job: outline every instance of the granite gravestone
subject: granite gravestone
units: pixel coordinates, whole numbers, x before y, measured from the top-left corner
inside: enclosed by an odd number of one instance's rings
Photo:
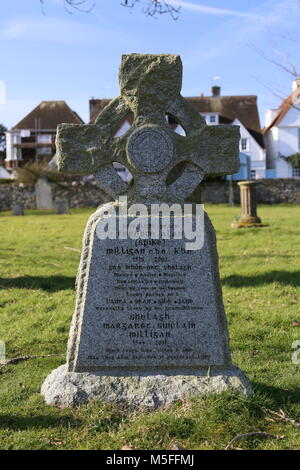
[[[36,184],[35,185],[36,207],[37,209],[42,210],[48,210],[53,209],[53,201],[51,184],[44,178],[39,178]]]
[[[84,237],[82,254],[77,279],[77,298],[69,338],[66,364],[53,371],[41,387],[47,404],[69,406],[92,399],[100,399],[154,408],[192,394],[218,393],[229,388],[245,393],[251,392],[246,376],[231,363],[226,318],[223,306],[214,229],[207,215],[203,217],[204,244],[200,250],[188,250],[184,236],[169,239],[162,234],[158,239],[149,237],[130,239],[120,235],[134,220],[132,213],[142,212],[148,227],[156,221],[142,210],[163,203],[168,207],[176,202],[182,208],[186,198],[198,185],[205,175],[223,175],[237,172],[239,165],[239,128],[232,126],[207,126],[204,120],[181,96],[182,66],[180,57],[175,55],[123,55],[120,71],[121,95],[110,103],[97,118],[95,125],[75,125],[63,124],[58,127],[57,150],[59,170],[68,173],[94,174],[102,190],[110,194],[114,201],[99,208],[89,219]],[[99,229],[105,219],[117,222],[116,237],[101,239]],[[113,166],[114,161],[127,167],[134,177],[130,186],[120,179]],[[134,121],[127,133],[114,139],[115,130],[130,112],[134,113]],[[167,124],[166,114],[175,117],[186,131],[186,136],[177,135]],[[179,164],[183,164],[181,173],[171,184],[166,184],[167,177]],[[194,224],[196,215],[191,213],[181,218]],[[125,218],[124,201],[132,208]]]
[[[69,214],[69,203],[67,199],[56,199],[54,203],[55,211],[57,215]]]
[[[12,205],[12,215],[15,216],[23,216],[24,214],[24,204],[21,202],[14,202]]]

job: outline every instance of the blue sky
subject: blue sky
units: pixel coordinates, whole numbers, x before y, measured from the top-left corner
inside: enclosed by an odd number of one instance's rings
[[[278,106],[280,100],[267,87],[283,97],[290,92],[292,77],[261,57],[259,49],[269,57],[283,62],[287,59],[300,67],[300,34],[295,31],[300,23],[300,0],[169,0],[182,6],[180,18],[176,21],[165,15],[155,19],[143,15],[141,9],[146,0],[142,0],[132,12],[120,5],[120,0],[94,0],[96,5],[91,14],[75,12],[70,16],[62,6],[62,0],[45,0],[44,14],[42,14],[39,0],[10,0],[1,3],[0,34],[1,61],[0,78],[6,85],[6,104],[0,104],[0,121],[9,127],[15,124],[42,100],[65,100],[84,120],[88,121],[88,101],[91,97],[100,98],[110,98],[118,95],[118,70],[121,54],[126,53],[177,53],[181,55],[184,67],[183,96],[196,96],[202,93],[208,95],[213,84],[222,86],[222,95],[257,94],[262,121],[266,109]],[[295,42],[298,34],[299,43]]]

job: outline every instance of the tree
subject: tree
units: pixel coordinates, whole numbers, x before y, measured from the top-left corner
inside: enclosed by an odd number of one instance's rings
[[[6,137],[5,133],[7,130],[7,128],[2,124],[0,124],[0,162],[2,163],[4,160],[6,156]]]
[[[123,0],[119,2],[121,6],[132,9],[138,4],[142,4],[142,9],[143,13],[147,15],[155,18],[159,15],[165,14],[166,13],[170,15],[174,20],[178,19],[181,8],[180,6],[174,6],[169,4],[167,0]],[[72,15],[72,11],[75,10],[86,13],[90,13],[95,7],[95,3],[90,0],[62,0],[65,10]],[[40,0],[42,7],[42,11],[45,12],[45,7],[48,0]]]
[[[256,52],[266,61],[270,63],[278,69],[282,71],[288,75],[293,79],[300,78],[300,73],[299,66],[290,59],[288,54],[280,50],[276,49],[273,50],[273,58],[272,56],[257,48],[255,48]],[[283,91],[262,83],[262,85],[270,91],[274,96],[278,98],[282,101],[285,99],[285,95]],[[289,104],[296,109],[300,111],[300,105],[296,104],[293,102]],[[292,41],[300,44],[300,39],[293,38],[287,38]]]
[[[299,29],[297,25],[296,29],[290,29],[284,34],[279,34],[276,31],[276,35],[272,41],[273,45],[267,52],[253,45],[255,51],[266,61],[270,63],[279,70],[283,72],[288,76],[295,79],[300,77],[300,57],[299,53],[300,39]],[[283,101],[287,95],[281,89],[277,89],[273,86],[266,85],[265,83],[260,83],[266,88],[276,97]],[[289,105],[300,111],[300,106],[297,99],[297,103],[293,102]],[[300,9],[300,0],[297,0],[295,5]],[[291,48],[293,44],[295,49],[291,52],[288,52]],[[275,44],[280,41],[279,47]]]

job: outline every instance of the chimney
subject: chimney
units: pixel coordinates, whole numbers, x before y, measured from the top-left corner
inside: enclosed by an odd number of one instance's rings
[[[292,90],[293,92],[297,91],[300,87],[300,77],[297,77],[297,78],[293,80],[292,85]]]
[[[212,89],[212,96],[215,97],[219,97],[221,94],[221,87],[219,86],[213,86]]]
[[[265,127],[269,127],[272,123],[278,114],[279,110],[277,109],[270,109],[266,111],[265,116]]]
[[[89,104],[90,120],[91,122],[96,118],[99,113],[101,109],[101,101],[102,100],[93,98],[89,100]]]

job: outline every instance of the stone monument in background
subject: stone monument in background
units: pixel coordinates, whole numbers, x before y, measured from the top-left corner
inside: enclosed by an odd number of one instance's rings
[[[13,202],[12,207],[12,215],[15,216],[23,216],[24,214],[24,204],[22,202],[16,201],[17,202]]]
[[[66,199],[56,199],[54,202],[54,206],[56,214],[59,215],[69,214],[69,201]]]
[[[39,178],[36,184],[35,185],[36,207],[37,209],[42,210],[49,210],[54,208],[53,203],[52,188],[50,183],[44,178]]]
[[[246,394],[252,390],[245,376],[231,361],[226,318],[223,305],[218,266],[215,232],[208,216],[204,214],[200,229],[204,237],[203,247],[189,250],[184,230],[171,237],[160,232],[158,239],[151,236],[154,223],[163,223],[161,214],[150,218],[150,211],[155,205],[185,209],[185,200],[206,175],[224,175],[238,172],[239,165],[239,128],[234,126],[207,126],[204,120],[180,94],[182,79],[182,63],[178,55],[144,55],[132,54],[123,56],[120,71],[121,95],[110,103],[97,118],[95,125],[59,125],[57,137],[57,153],[59,170],[66,173],[94,174],[101,189],[110,195],[113,201],[98,208],[88,221],[83,241],[82,253],[77,279],[77,298],[69,338],[66,364],[53,371],[43,383],[42,392],[48,405],[68,406],[94,399],[154,408],[184,397],[197,394],[218,393],[230,388]],[[173,216],[172,223],[182,222],[193,228],[197,221],[197,209],[194,203],[190,212]],[[114,161],[126,166],[134,176],[130,185],[121,180],[113,166]],[[117,128],[131,111],[135,115],[132,127],[121,137],[114,137]],[[177,135],[167,124],[166,115],[170,115],[179,122],[186,132],[186,136]],[[143,213],[139,223],[140,236],[129,238],[123,235],[136,223],[134,215]],[[116,237],[101,237],[104,223],[116,225]],[[180,163],[182,172],[167,186],[167,177]],[[142,234],[141,227],[149,227],[149,232]]]
[[[254,180],[248,181],[242,181],[238,183],[240,190],[241,216],[237,222],[232,224],[232,228],[238,228],[265,227],[266,225],[262,223],[261,219],[257,216],[257,205],[256,186],[258,182]]]

